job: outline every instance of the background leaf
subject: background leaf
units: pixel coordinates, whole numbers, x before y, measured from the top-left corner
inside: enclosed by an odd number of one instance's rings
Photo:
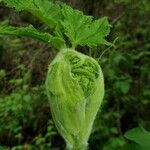
[[[127,149],[132,150],[149,150],[150,146],[150,132],[146,131],[144,128],[140,127],[136,128],[130,130],[126,132],[124,136],[125,136],[125,137],[129,142],[130,143],[126,144],[125,148],[123,148],[123,150]]]

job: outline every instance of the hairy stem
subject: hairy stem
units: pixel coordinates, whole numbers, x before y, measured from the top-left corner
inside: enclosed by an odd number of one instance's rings
[[[88,149],[87,145],[81,144],[83,145],[79,144],[74,144],[73,146],[71,145],[67,145],[67,150],[87,150]]]

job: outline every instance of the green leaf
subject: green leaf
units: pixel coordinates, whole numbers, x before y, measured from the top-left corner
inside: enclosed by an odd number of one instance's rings
[[[124,136],[129,140],[137,143],[141,145],[149,145],[150,147],[150,132],[146,131],[144,128],[140,127],[136,128],[130,130],[126,132]]]
[[[21,11],[25,10],[29,12],[38,18],[43,22],[48,25],[48,26],[53,28],[54,27],[57,25],[59,18],[60,20],[61,14],[61,10],[59,5],[53,3],[48,0],[3,0],[4,3],[6,3],[8,7],[15,8],[17,11]]]
[[[36,29],[31,25],[27,27],[16,27],[5,25],[0,25],[0,35],[9,35],[22,36],[31,37],[37,39],[46,43],[51,44],[55,47],[57,48],[64,47],[64,45],[65,45],[63,40],[58,37],[55,37],[47,33],[41,32]]]
[[[56,48],[57,44],[60,48],[64,42],[64,35],[66,35],[70,41],[72,45],[73,49],[74,48],[78,45],[83,46],[87,46],[92,47],[97,46],[101,44],[110,45],[108,46],[113,46],[113,44],[107,41],[105,38],[109,33],[110,31],[110,26],[107,17],[104,17],[100,19],[96,20],[93,19],[93,17],[84,15],[81,11],[75,10],[70,7],[71,6],[63,5],[65,4],[60,5],[48,0],[3,0],[4,4],[5,2],[8,7],[14,8],[18,11],[22,11],[24,10],[29,12],[38,18],[43,22],[47,24],[49,27],[53,28],[53,33],[55,34],[56,38],[52,40]]]
[[[150,132],[146,131],[144,128],[140,127],[136,128],[130,130],[126,132],[124,136],[125,136],[125,138],[129,141],[122,150],[128,150],[126,149],[131,150],[149,150],[150,146]]]
[[[35,38],[48,43],[49,41],[52,37],[50,34],[46,33],[44,33],[40,32],[33,27],[34,26],[22,27],[16,27],[4,25],[0,26],[0,34],[3,35],[12,35],[21,36],[25,36]]]
[[[107,17],[103,17],[103,18],[96,20],[92,20],[94,19],[90,16],[87,16],[82,13],[81,11],[75,10],[74,10],[70,7],[66,5],[63,5],[62,12],[64,18],[65,19],[61,22],[64,28],[66,36],[68,37],[74,47],[75,47],[78,45],[85,46],[89,46],[89,47],[93,46],[97,46],[101,44],[111,45],[111,43],[107,42],[105,39],[105,37],[109,34],[110,30],[110,25],[109,25]]]

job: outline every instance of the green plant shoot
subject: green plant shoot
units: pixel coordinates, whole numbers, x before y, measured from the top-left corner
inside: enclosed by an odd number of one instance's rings
[[[97,20],[94,20],[92,16],[88,16],[84,15],[81,11],[75,10],[68,6],[62,3],[58,4],[48,0],[5,0],[1,1],[9,7],[13,8],[17,11],[27,11],[44,23],[51,29],[50,33],[42,32],[30,25],[23,27],[15,27],[5,24],[1,22],[0,27],[0,35],[6,35],[25,36],[37,39],[51,45],[59,50],[58,54],[48,67],[48,71],[46,79],[46,89],[53,118],[58,131],[65,140],[67,149],[72,150],[83,150],[87,149],[88,145],[88,141],[92,128],[93,123],[99,108],[100,108],[104,94],[104,81],[102,71],[97,61],[92,58],[81,53],[76,51],[78,45],[83,46],[93,47],[98,46],[102,44],[109,45],[113,45],[104,38],[110,33],[110,26],[107,17],[104,17]]]
[[[64,49],[60,51],[56,57],[50,65],[49,68],[46,81],[46,85],[47,93],[49,97],[49,101],[51,108],[52,113],[54,120],[59,132],[63,136],[66,141],[68,149],[72,149],[81,150],[86,148],[88,139],[91,132],[93,122],[95,118],[97,112],[101,104],[104,93],[104,88],[103,75],[101,70],[97,62],[92,58],[75,51],[71,49]]]

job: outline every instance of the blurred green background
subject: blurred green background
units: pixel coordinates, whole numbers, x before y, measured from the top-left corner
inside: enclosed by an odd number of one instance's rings
[[[138,150],[150,150],[150,144],[146,144],[147,148],[140,147],[140,144],[145,142],[150,143],[150,133],[144,130],[150,130],[150,0],[63,0],[73,7],[83,11],[86,15],[92,15],[96,18],[104,16],[108,16],[111,26],[111,32],[107,39],[114,43],[116,47],[111,47],[101,46],[93,49],[87,48],[79,48],[79,51],[95,58],[99,63],[103,69],[105,80],[105,88],[106,90],[103,104],[97,116],[89,142],[89,150],[119,150],[123,149],[127,150],[131,149],[136,150],[136,147],[128,148],[128,143],[138,144]],[[50,114],[50,110],[45,91],[44,83],[48,65],[56,55],[57,51],[50,46],[29,38],[9,37],[4,37],[0,36],[0,150],[6,149],[19,150],[63,150],[65,147],[65,143],[58,133],[54,125]],[[0,4],[0,22],[8,22],[13,25],[33,24],[37,28],[46,30],[46,27],[28,13],[27,12],[17,13],[14,10],[6,8],[3,4]],[[139,138],[142,137],[143,141]]]

